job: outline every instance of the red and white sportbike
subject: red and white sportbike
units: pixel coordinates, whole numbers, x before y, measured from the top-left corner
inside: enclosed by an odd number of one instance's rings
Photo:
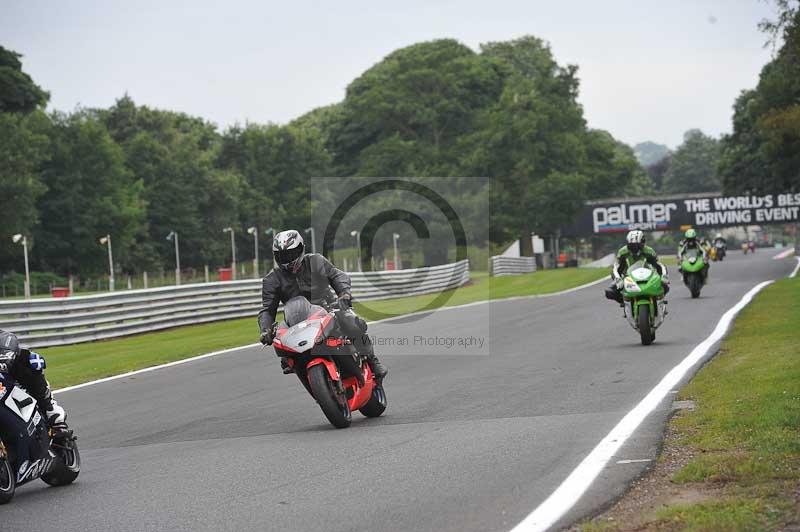
[[[296,297],[287,302],[284,311],[285,320],[278,325],[273,343],[277,355],[285,358],[307,390],[315,399],[331,424],[338,428],[347,428],[351,423],[351,412],[357,410],[367,417],[379,417],[388,405],[382,383],[375,377],[365,357],[358,353],[353,345],[352,338],[348,338],[338,329],[335,314],[339,312],[351,312],[335,309],[327,310],[319,306],[311,305],[305,297]]]

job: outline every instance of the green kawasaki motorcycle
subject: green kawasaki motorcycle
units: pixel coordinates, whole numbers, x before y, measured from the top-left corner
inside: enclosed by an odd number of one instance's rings
[[[626,304],[623,308],[626,319],[633,328],[639,331],[642,345],[650,345],[655,339],[655,331],[662,323],[667,313],[666,302],[664,298],[664,289],[661,276],[654,268],[645,261],[638,261],[629,267],[623,281],[622,294]]]
[[[706,266],[706,261],[702,251],[696,248],[692,248],[686,250],[681,257],[681,263],[680,267],[684,283],[690,291],[692,298],[698,298],[702,288],[706,281],[704,270]]]

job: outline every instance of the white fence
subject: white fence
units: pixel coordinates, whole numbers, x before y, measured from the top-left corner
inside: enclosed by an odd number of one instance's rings
[[[489,259],[489,266],[491,275],[496,276],[518,274],[536,272],[536,263],[534,257],[516,257],[494,256]]]
[[[253,317],[254,337],[257,332],[255,318],[261,307],[261,280],[243,280],[124,291],[98,295],[0,302],[0,329],[15,332],[23,343],[37,348],[50,346],[71,344],[130,335],[175,327],[243,317]],[[460,286],[469,281],[469,267],[467,259],[456,263],[427,268],[377,272],[350,272],[354,300],[380,299],[436,292]]]

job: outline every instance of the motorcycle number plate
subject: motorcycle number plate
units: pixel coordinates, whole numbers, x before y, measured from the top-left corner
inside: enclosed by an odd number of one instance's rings
[[[26,422],[30,421],[36,411],[36,401],[28,394],[23,390],[15,385],[11,392],[6,398],[4,402],[7,408],[19,416],[22,420]]]

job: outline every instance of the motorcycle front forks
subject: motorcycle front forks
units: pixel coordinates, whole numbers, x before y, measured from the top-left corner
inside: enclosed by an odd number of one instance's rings
[[[653,323],[653,328],[656,329],[662,324],[668,312],[667,307],[667,301],[661,299],[656,302],[657,310],[657,314]],[[633,329],[638,330],[638,325],[633,316],[632,304],[631,307],[631,312],[628,314],[628,305],[623,305],[623,314],[629,324]]]

